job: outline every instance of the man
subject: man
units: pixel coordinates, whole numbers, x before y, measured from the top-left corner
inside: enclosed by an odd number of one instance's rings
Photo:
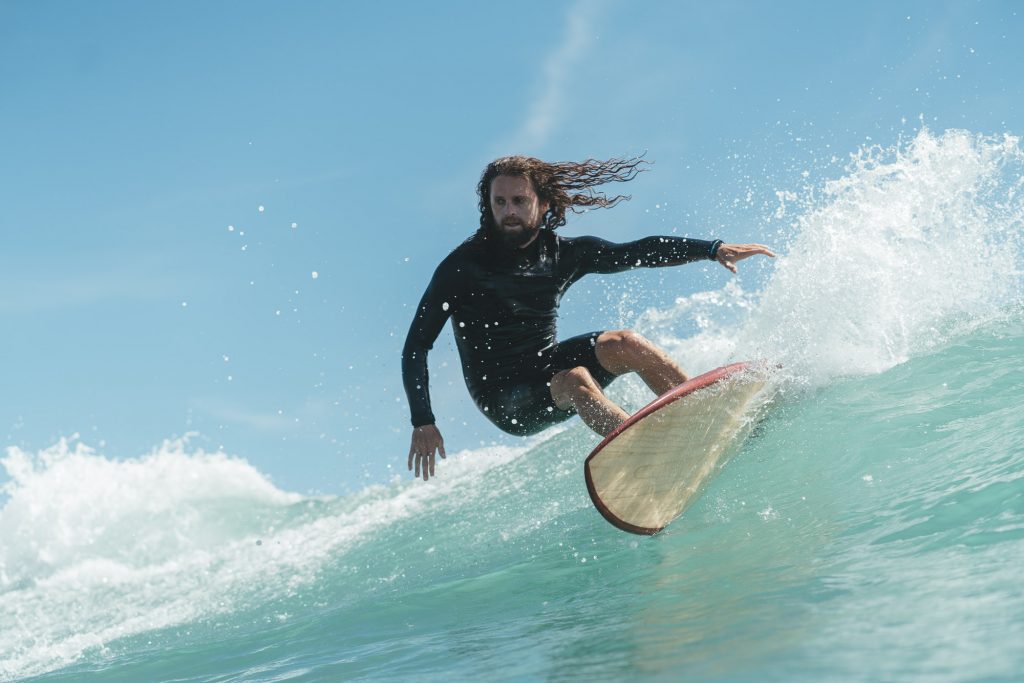
[[[642,159],[551,163],[528,157],[517,156],[500,158],[487,166],[478,185],[480,228],[441,262],[420,302],[405,343],[402,361],[403,380],[412,413],[413,434],[407,466],[425,480],[435,474],[435,452],[446,458],[442,436],[436,426],[429,400],[427,354],[450,316],[466,383],[475,404],[499,428],[514,435],[530,435],[577,414],[597,433],[605,436],[629,416],[605,395],[603,389],[618,376],[635,371],[657,396],[688,380],[684,371],[650,341],[630,330],[597,331],[558,342],[556,338],[557,306],[566,289],[587,273],[616,273],[634,268],[678,265],[702,259],[716,260],[735,274],[736,262],[757,254],[775,256],[767,247],[672,237],[651,237],[619,245],[594,237],[562,238],[553,231],[566,223],[566,210],[580,211],[588,207],[611,207],[627,196],[608,197],[592,189],[607,182],[632,180],[641,169]]]

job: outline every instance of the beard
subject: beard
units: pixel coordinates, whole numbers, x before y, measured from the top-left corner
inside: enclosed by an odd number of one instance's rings
[[[536,236],[540,229],[540,223],[531,228],[524,223],[512,223],[506,222],[500,225],[500,226],[492,220],[491,234],[504,246],[511,249],[516,248],[521,248],[529,244]]]

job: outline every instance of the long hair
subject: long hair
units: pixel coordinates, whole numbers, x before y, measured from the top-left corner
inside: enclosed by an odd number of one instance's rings
[[[606,161],[591,159],[581,162],[546,162],[532,157],[520,156],[509,156],[500,158],[490,163],[483,172],[477,187],[480,215],[480,228],[477,234],[483,234],[493,226],[494,220],[490,204],[491,182],[498,176],[526,177],[531,183],[541,202],[546,202],[550,205],[542,218],[542,226],[553,230],[566,224],[566,210],[580,213],[591,207],[609,208],[621,201],[630,199],[627,194],[608,197],[592,188],[611,182],[626,182],[632,180],[639,173],[645,170],[642,166],[650,164],[641,157],[625,158],[614,158]]]

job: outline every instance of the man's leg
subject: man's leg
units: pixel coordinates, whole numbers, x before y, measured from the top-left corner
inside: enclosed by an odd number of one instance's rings
[[[615,375],[637,372],[641,378],[656,395],[660,395],[686,381],[688,377],[684,371],[661,350],[644,337],[630,330],[616,330],[603,332],[596,340],[595,352],[600,365]]]
[[[598,383],[584,366],[557,372],[551,380],[550,390],[556,406],[562,410],[574,409],[588,427],[604,437],[629,416],[624,410],[606,397]]]

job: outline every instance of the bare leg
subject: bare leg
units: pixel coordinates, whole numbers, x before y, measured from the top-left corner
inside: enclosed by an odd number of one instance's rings
[[[557,407],[563,410],[575,409],[585,424],[600,435],[605,436],[627,419],[628,415],[624,410],[606,397],[600,386],[593,378],[588,370],[582,366],[556,373],[551,382],[551,394]]]
[[[687,380],[688,376],[679,366],[660,349],[644,337],[630,330],[605,331],[597,338],[595,351],[598,360],[605,369],[617,375],[636,372],[652,391],[659,396]]]

